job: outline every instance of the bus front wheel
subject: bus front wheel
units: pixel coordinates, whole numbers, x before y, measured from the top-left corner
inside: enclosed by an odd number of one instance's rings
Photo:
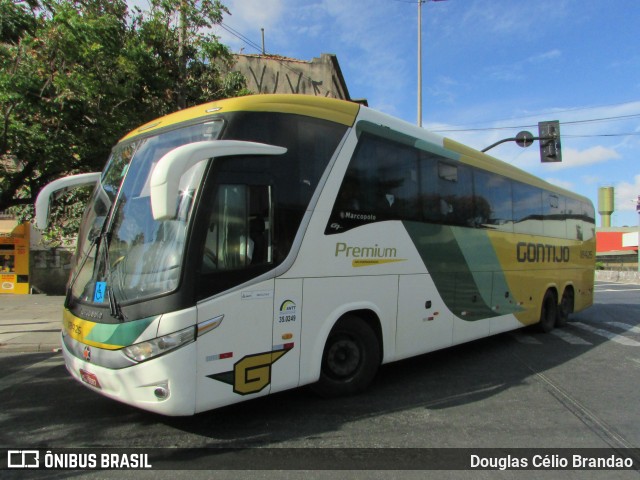
[[[546,292],[543,298],[541,309],[540,320],[538,326],[543,333],[549,333],[555,327],[558,309],[557,298],[553,290],[549,289]]]
[[[320,380],[311,387],[315,392],[325,397],[335,397],[356,394],[366,389],[376,375],[381,360],[378,340],[374,332],[368,324],[359,317],[351,316],[346,316],[337,323],[332,330],[325,345],[322,359]]]

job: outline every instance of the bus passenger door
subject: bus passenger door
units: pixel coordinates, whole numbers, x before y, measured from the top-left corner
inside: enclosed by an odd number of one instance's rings
[[[198,375],[197,412],[271,393],[272,367],[286,352],[281,341],[276,347],[272,342],[273,330],[275,279],[265,275],[273,266],[273,205],[271,187],[266,183],[251,185],[233,181],[230,174],[226,174],[224,181],[215,186],[210,207],[198,226],[207,230],[199,236],[204,243],[197,290],[199,297],[207,297],[198,303],[198,323],[197,332],[198,354],[197,365]]]
[[[271,392],[298,387],[300,376],[300,361],[302,306],[302,279],[277,279],[275,286],[274,311],[272,348],[274,361],[272,367],[272,373]]]
[[[203,411],[255,397],[270,394],[271,373],[274,354],[271,348],[274,280],[270,279],[198,304],[197,377],[196,412]]]

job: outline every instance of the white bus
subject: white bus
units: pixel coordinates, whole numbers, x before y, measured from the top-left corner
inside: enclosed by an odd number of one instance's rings
[[[322,395],[346,395],[364,390],[382,364],[537,323],[545,332],[565,322],[569,314],[592,305],[595,252],[594,208],[588,199],[559,188],[489,156],[358,104],[302,95],[257,95],[214,102],[168,115],[131,132],[115,146],[104,172],[60,179],[45,187],[37,202],[37,224],[46,225],[50,193],[79,184],[96,183],[84,215],[64,310],[62,345],[66,365],[71,375],[90,389],[127,404],[167,415],[187,415],[311,383]]]

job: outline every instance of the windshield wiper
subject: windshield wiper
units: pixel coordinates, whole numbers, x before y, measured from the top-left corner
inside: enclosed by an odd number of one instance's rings
[[[91,243],[87,252],[83,257],[80,264],[76,269],[75,273],[68,284],[66,292],[65,303],[65,308],[70,308],[72,303],[72,290],[79,276],[85,265],[87,260],[91,254],[91,251],[95,248],[98,243],[100,236],[97,236],[91,240]]]
[[[103,237],[100,247],[104,247],[103,258],[105,271],[106,287],[106,294],[108,298],[111,316],[123,322],[125,318],[120,305],[115,295],[112,285],[112,280],[110,259],[109,252],[108,232],[104,232],[101,236]]]

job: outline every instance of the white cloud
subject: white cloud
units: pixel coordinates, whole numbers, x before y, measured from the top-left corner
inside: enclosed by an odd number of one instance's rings
[[[530,63],[539,63],[550,60],[556,59],[562,55],[561,51],[558,49],[554,49],[547,52],[529,57],[527,60]]]
[[[223,18],[223,24],[242,34],[254,44],[261,46],[261,28],[265,29],[265,50],[270,51],[269,45],[280,41],[281,31],[280,25],[285,9],[285,0],[227,0],[223,2],[232,14]],[[222,43],[231,46],[232,50],[237,51],[244,49],[245,53],[259,53],[257,49],[222,28],[218,28],[215,33],[220,36]]]
[[[633,183],[625,182],[621,182],[615,185],[615,208],[619,211],[634,211],[636,208],[636,204],[638,197],[640,194],[640,174],[634,176]]]
[[[616,160],[622,158],[616,150],[599,145],[581,150],[569,148],[563,148],[562,153],[562,162],[548,164],[550,169],[556,170],[579,167]]]

